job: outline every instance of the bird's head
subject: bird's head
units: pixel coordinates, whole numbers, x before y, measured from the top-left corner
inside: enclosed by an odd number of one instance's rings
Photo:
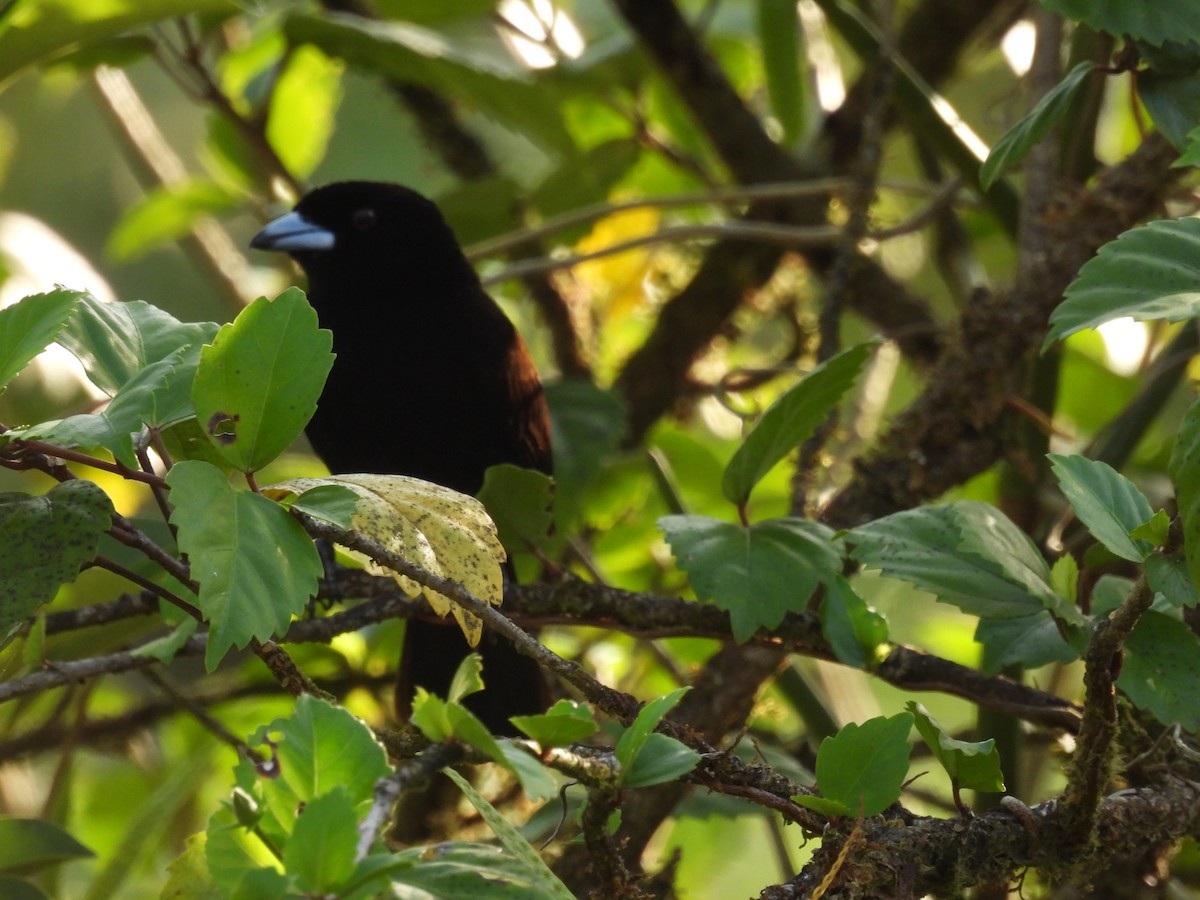
[[[448,272],[472,272],[453,233],[434,203],[415,191],[396,184],[362,181],[333,183],[313,190],[302,198],[294,210],[270,222],[250,242],[254,249],[287,252],[302,266],[314,284],[328,271],[344,279],[347,273],[358,272],[378,280],[382,272],[410,284],[445,278]]]

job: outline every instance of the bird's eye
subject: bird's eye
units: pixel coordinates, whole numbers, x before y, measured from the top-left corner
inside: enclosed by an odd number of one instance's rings
[[[374,226],[377,218],[374,210],[370,208],[363,208],[358,210],[353,214],[352,223],[355,228],[361,231],[367,230]]]

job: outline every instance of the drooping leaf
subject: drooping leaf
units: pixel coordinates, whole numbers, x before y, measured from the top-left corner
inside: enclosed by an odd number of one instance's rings
[[[1032,110],[1004,134],[995,144],[980,169],[979,175],[981,184],[985,190],[989,189],[1004,171],[1022,161],[1034,146],[1041,142],[1065,114],[1086,84],[1086,78],[1096,67],[1091,61],[1085,61],[1078,64],[1052,89],[1046,93]]]
[[[476,597],[498,606],[503,596],[502,565],[507,557],[487,512],[475,498],[432,483],[404,476],[366,474],[294,479],[272,485],[268,489],[302,493],[323,485],[338,485],[353,491],[359,498],[352,522],[354,530],[374,539],[407,560],[435,574],[460,582]],[[452,611],[469,643],[475,647],[482,633],[482,621],[444,596],[424,588],[404,576],[396,576],[401,587],[410,594],[424,593],[435,611],[443,617]]]
[[[969,742],[956,739],[950,736],[920,703],[909,701],[905,706],[913,716],[915,727],[957,788],[980,791],[997,792],[1005,790],[999,755],[994,738],[979,742]]]
[[[30,361],[55,340],[85,295],[81,292],[60,289],[47,293],[29,296],[0,310],[0,391],[4,388]]]
[[[888,639],[888,627],[885,619],[869,607],[864,599],[855,592],[848,581],[840,574],[827,581],[820,612],[822,631],[838,659],[844,664],[867,670],[875,663],[878,646]]]
[[[874,348],[875,343],[864,343],[846,350],[816,367],[770,406],[729,462],[722,481],[724,497],[741,506],[747,501],[753,488],[769,470],[810,436],[853,385]]]
[[[1200,693],[1200,638],[1178,619],[1153,611],[1146,612],[1125,642],[1125,656],[1117,685],[1138,706],[1149,711],[1161,722],[1168,725],[1178,723],[1187,731],[1200,730],[1200,708],[1194,700]]]
[[[801,796],[792,797],[795,802],[823,813],[855,817],[859,815],[870,816],[880,813],[899,798],[902,785],[908,770],[908,759],[912,750],[906,738],[913,725],[913,715],[906,712],[887,718],[877,717],[861,724],[847,724],[837,734],[822,741],[817,757],[816,772],[820,798]]]
[[[1081,329],[1092,328],[1121,317],[1132,317],[1139,320],[1160,320],[1179,321],[1200,315],[1200,219],[1187,217],[1174,220],[1156,221],[1131,229],[1100,248],[1096,256],[1087,262],[1065,292],[1065,298],[1050,316],[1051,326],[1042,349]]]
[[[245,647],[251,639],[268,640],[284,631],[293,616],[302,612],[315,592],[323,570],[314,546],[298,522],[278,504],[253,492],[235,489],[222,471],[202,461],[178,462],[167,475],[172,507],[171,524],[177,528],[179,549],[189,557],[192,575],[200,587],[197,603],[210,625],[205,665],[211,671],[231,647]]]
[[[333,362],[331,333],[318,327],[316,313],[300,290],[291,287],[272,301],[260,298],[241,311],[235,321],[222,327],[211,344],[204,346],[192,390],[197,419],[205,426],[215,446],[230,463],[245,472],[258,471],[294,442],[311,417]]]
[[[826,582],[841,571],[841,557],[830,529],[817,523],[793,518],[769,520],[744,527],[702,516],[666,516],[658,521],[675,556],[698,596],[729,612],[733,636],[738,641],[748,640],[759,627],[774,628],[788,612],[802,610],[819,583]]]
[[[0,601],[0,641],[10,629],[53,598],[61,586],[74,580],[82,565],[95,557],[100,536],[109,526],[114,511],[108,495],[93,482],[79,479],[57,484],[41,497],[18,493],[0,493]]]

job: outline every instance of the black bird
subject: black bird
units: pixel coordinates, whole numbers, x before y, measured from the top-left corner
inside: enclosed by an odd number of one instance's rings
[[[253,248],[286,252],[299,263],[308,277],[308,296],[323,326],[332,331],[337,358],[306,433],[315,451],[333,473],[405,474],[471,494],[478,492],[488,466],[509,463],[550,473],[552,464],[549,419],[543,389],[524,342],[508,318],[485,290],[435,204],[412,189],[388,183],[356,181],[330,184],[306,194],[292,212],[275,219],[250,241]],[[507,717],[545,710],[546,685],[537,665],[486,630],[480,646],[487,689],[466,702],[493,732],[514,733]],[[408,622],[395,702],[399,716],[408,718],[415,684],[444,696],[456,667],[470,650],[457,627],[414,620]]]

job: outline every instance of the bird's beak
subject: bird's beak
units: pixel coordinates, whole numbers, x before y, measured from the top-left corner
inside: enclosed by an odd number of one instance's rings
[[[251,239],[250,246],[255,249],[272,251],[297,252],[327,250],[335,246],[335,237],[334,233],[313,223],[294,210],[273,220]]]

